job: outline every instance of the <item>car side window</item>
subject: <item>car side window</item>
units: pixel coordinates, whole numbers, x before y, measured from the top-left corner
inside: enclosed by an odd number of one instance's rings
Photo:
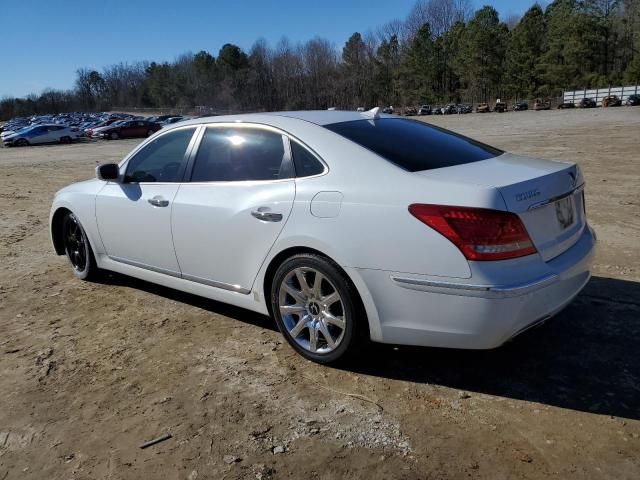
[[[188,128],[174,131],[161,136],[150,142],[128,162],[124,182],[180,182],[182,178],[185,153],[196,128]]]
[[[274,180],[292,177],[284,146],[284,138],[281,134],[268,130],[256,128],[208,127],[203,137],[195,161],[191,178],[191,182],[230,181],[261,180]]]
[[[295,141],[291,139],[291,147],[296,174],[297,177],[304,177],[316,175],[323,173],[324,169],[324,165],[308,150]]]

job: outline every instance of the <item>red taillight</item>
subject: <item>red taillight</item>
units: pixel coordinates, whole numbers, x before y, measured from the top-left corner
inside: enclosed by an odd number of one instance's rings
[[[515,214],[508,212],[479,208],[418,204],[411,204],[408,211],[419,220],[434,229],[456,245],[468,260],[499,260],[519,257],[535,253],[536,249],[519,217]]]

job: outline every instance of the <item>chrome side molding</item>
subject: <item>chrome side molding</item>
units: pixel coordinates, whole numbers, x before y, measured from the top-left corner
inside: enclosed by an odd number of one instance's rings
[[[183,274],[171,270],[155,267],[144,263],[109,255],[108,258],[114,261],[136,267],[182,279],[202,284],[213,287],[231,291],[243,294],[248,294],[252,291],[238,285],[234,285],[221,282],[218,282],[191,275]]]

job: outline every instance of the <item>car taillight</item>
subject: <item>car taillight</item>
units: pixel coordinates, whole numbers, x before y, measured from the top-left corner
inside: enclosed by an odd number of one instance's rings
[[[509,212],[478,208],[421,204],[411,204],[408,211],[419,220],[441,234],[457,246],[468,260],[500,260],[514,258],[532,254],[536,251],[526,229],[517,215]]]

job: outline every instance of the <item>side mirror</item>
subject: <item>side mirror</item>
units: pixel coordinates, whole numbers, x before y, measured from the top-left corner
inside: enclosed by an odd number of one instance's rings
[[[113,180],[117,180],[119,176],[119,168],[118,164],[110,163],[108,164],[101,164],[96,167],[96,177],[100,180],[109,181]]]

